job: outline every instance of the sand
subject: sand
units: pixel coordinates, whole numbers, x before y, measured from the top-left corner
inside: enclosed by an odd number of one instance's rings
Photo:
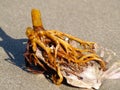
[[[66,0],[1,0],[0,3],[0,90],[68,90],[66,89],[73,90],[79,90],[81,89],[71,87],[63,84],[61,86],[57,86],[52,83],[42,74],[37,75],[31,74],[25,71],[25,67],[23,54],[25,50],[25,46],[27,41],[27,38],[25,34],[25,30],[27,26],[32,26],[31,19],[31,9],[34,8],[40,9],[42,14],[42,20],[45,28],[49,30],[49,29],[53,29],[62,31],[68,33],[85,40],[97,42],[103,46],[115,51],[119,58],[120,54],[120,21],[120,0]],[[103,83],[103,84],[100,89],[101,90],[119,90],[120,86],[120,80],[108,80]]]

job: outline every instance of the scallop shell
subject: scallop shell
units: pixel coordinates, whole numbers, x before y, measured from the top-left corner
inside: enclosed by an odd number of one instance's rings
[[[63,76],[66,78],[67,82],[68,83],[72,85],[73,86],[79,87],[82,88],[86,88],[91,90],[92,89],[99,89],[102,84],[104,80],[109,79],[119,79],[120,77],[120,61],[113,60],[115,56],[116,58],[117,56],[114,52],[110,50],[97,45],[96,47],[95,45],[95,50],[99,55],[99,56],[103,58],[107,64],[107,69],[108,70],[104,71],[101,69],[100,68],[99,64],[93,61],[91,66],[91,64],[88,64],[88,67],[84,67],[83,73],[82,71],[81,73],[75,72],[76,75],[69,73],[66,72],[66,70],[62,71]]]

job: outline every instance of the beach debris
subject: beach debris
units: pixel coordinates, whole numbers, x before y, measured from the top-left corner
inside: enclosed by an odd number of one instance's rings
[[[108,63],[109,63],[111,58],[109,56],[111,55],[108,55],[108,59],[104,59],[105,54],[107,51],[107,50],[100,48],[95,42],[91,42],[83,40],[80,39],[69,34],[67,34],[57,30],[46,30],[43,26],[41,18],[41,14],[39,10],[37,9],[32,9],[31,14],[33,27],[27,27],[26,31],[26,35],[28,38],[28,40],[25,53],[24,53],[27,70],[33,73],[42,73],[47,72],[51,73],[51,77],[50,77],[53,82],[54,83],[58,85],[62,83],[64,78],[65,80],[66,78],[67,83],[73,86],[82,88],[93,89],[99,89],[104,79],[113,79],[120,78],[120,62],[112,63],[114,64],[110,67],[108,67]],[[99,50],[101,52],[98,54]],[[42,67],[42,71],[41,69]]]

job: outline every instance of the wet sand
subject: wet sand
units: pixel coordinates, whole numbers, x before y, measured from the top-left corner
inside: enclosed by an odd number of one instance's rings
[[[44,27],[49,30],[52,29],[59,30],[68,33],[85,40],[97,42],[103,46],[115,51],[119,58],[120,54],[120,4],[120,0],[98,0],[100,1],[94,0],[41,0],[8,0],[3,0],[1,1],[0,2],[0,90],[54,90],[80,90],[80,89],[72,87],[62,84],[61,86],[57,86],[52,83],[43,75],[42,74],[38,75],[31,74],[25,71],[24,68],[25,64],[24,63],[24,59],[23,54],[25,50],[25,46],[27,41],[27,36],[26,38],[25,31],[26,27],[31,26],[32,26],[31,19],[31,9],[34,8],[40,9],[42,14],[42,19]],[[103,83],[103,84],[100,89],[101,90],[119,90],[120,86],[120,80],[108,80]]]

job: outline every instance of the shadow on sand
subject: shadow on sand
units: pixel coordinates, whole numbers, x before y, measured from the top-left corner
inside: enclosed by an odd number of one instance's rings
[[[11,37],[4,32],[4,29],[3,31],[1,27],[0,30],[0,47],[2,47],[8,56],[10,58],[5,58],[5,60],[21,68],[25,65],[24,60],[23,54],[25,50],[25,46],[26,46],[25,42],[27,42],[27,39],[15,39]]]

